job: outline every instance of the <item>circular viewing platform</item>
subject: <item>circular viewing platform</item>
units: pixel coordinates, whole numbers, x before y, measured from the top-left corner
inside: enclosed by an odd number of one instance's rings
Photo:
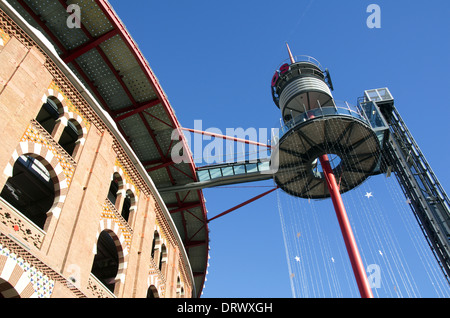
[[[329,197],[330,195],[318,158],[327,153],[332,161],[333,171],[342,193],[349,191],[364,182],[373,172],[379,160],[380,154],[380,147],[378,138],[372,129],[362,110],[345,102],[336,102],[336,106],[317,108],[298,115],[284,125],[280,130],[278,140],[272,154],[272,160],[277,160],[278,170],[274,176],[275,181],[280,188],[291,195],[305,198],[320,199]]]

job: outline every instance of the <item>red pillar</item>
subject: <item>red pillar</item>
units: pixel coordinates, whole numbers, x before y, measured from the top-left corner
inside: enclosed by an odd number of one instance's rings
[[[327,155],[323,155],[319,159],[321,163],[327,184],[337,216],[341,230],[354,273],[360,293],[362,298],[374,298],[369,284],[364,266],[362,262],[354,236],[347,215],[334,174],[333,172]]]

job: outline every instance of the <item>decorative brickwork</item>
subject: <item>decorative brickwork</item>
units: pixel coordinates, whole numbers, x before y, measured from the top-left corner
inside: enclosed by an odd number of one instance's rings
[[[103,286],[103,284],[97,280],[95,276],[91,274],[88,280],[88,283],[87,290],[89,290],[93,297],[98,298],[115,298],[114,294],[113,294]]]
[[[5,46],[10,39],[10,37],[4,30],[0,28],[0,46]]]
[[[6,227],[11,228],[26,242],[40,249],[45,236],[45,232],[44,232],[30,221],[24,217],[21,213],[16,212],[16,210],[5,201],[2,199],[0,199],[0,223],[4,224]]]
[[[73,120],[78,124],[81,135],[79,139],[83,145],[90,125],[88,120],[83,113],[79,110],[65,94],[56,84],[55,82],[52,82],[49,87],[47,91],[42,98],[42,102],[45,103],[49,97],[54,97],[62,104],[64,111],[60,118],[65,118],[65,125],[67,125],[67,121]]]
[[[8,283],[0,285],[0,290],[5,297],[12,294],[13,297],[33,298],[49,298],[52,294],[56,285],[59,284],[65,287],[73,297],[84,298],[85,296],[82,292],[58,273],[37,258],[28,251],[17,244],[11,239],[0,233],[0,278]]]
[[[102,207],[101,220],[100,219],[99,229],[97,233],[97,240],[102,231],[107,231],[112,237],[117,249],[119,266],[118,264],[118,272],[116,278],[122,282],[125,280],[125,272],[127,268],[127,261],[130,251],[133,232],[127,222],[123,219],[119,213],[107,198]],[[94,249],[94,253],[96,253],[97,247],[95,244]]]
[[[117,172],[121,177],[124,182],[124,186],[123,189],[125,192],[129,190],[133,193],[134,197],[134,201],[131,208],[135,210],[140,192],[140,191],[138,187],[136,187],[134,178],[132,178],[125,167],[120,163],[119,159],[116,159],[116,160],[114,168],[114,172]]]
[[[34,119],[20,141],[21,144],[30,143],[33,145],[21,146],[22,154],[32,153],[46,159],[51,165],[49,171],[54,170],[57,174],[61,169],[64,176],[59,177],[60,180],[65,180],[66,184],[61,184],[60,187],[69,187],[75,170],[76,164],[70,155],[57,143],[53,139]]]
[[[2,291],[6,295],[13,293],[17,293],[17,297],[26,298],[50,298],[54,287],[54,281],[31,265],[6,247],[0,245],[0,277],[6,281],[11,285],[11,289]]]
[[[165,284],[165,280],[163,276],[159,270],[155,269],[151,269],[149,273],[148,282],[149,289],[153,285],[156,289],[160,298],[164,298],[166,289]]]
[[[109,200],[106,200],[102,207],[101,219],[100,224],[100,232],[106,229],[112,230],[116,235],[120,245],[123,246],[123,253],[125,257],[129,252],[133,231],[129,225],[115,208]]]

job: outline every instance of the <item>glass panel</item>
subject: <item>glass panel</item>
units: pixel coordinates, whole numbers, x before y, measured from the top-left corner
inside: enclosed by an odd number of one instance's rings
[[[240,165],[238,166],[234,166],[234,168],[235,174],[244,174],[245,172],[245,167],[244,165]]]
[[[380,99],[376,90],[370,90],[366,91],[366,94],[369,100],[372,101],[376,101]]]
[[[208,170],[201,170],[197,172],[197,174],[199,181],[205,181],[210,179],[209,172]]]
[[[220,168],[209,169],[210,173],[211,179],[217,178],[222,176],[222,173]]]
[[[264,162],[262,162],[258,163],[259,172],[260,171],[266,171],[270,169],[270,162],[268,161]]]
[[[222,172],[223,176],[230,176],[234,175],[233,168],[231,167],[224,167],[223,169],[222,167]]]
[[[387,128],[378,109],[374,103],[370,102],[368,103],[362,104],[362,106],[364,110],[368,120],[373,129],[386,128]]]
[[[377,90],[378,93],[381,98],[381,100],[391,100],[393,99],[391,94],[390,93],[387,88],[382,88]]]
[[[258,171],[257,168],[257,164],[255,163],[253,164],[247,164],[247,173],[257,172]]]

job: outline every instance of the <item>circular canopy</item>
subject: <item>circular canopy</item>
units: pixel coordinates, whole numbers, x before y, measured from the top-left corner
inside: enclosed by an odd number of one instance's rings
[[[318,166],[318,158],[325,154],[335,155],[337,163],[333,170],[339,185],[341,193],[347,192],[360,184],[372,174],[379,160],[380,154],[380,148],[378,140],[372,129],[364,122],[350,116],[332,115],[316,117],[305,121],[301,121],[284,134],[278,143],[277,152],[279,168],[274,178],[278,186],[286,192],[294,196],[316,199],[326,198],[330,196],[326,181]]]

